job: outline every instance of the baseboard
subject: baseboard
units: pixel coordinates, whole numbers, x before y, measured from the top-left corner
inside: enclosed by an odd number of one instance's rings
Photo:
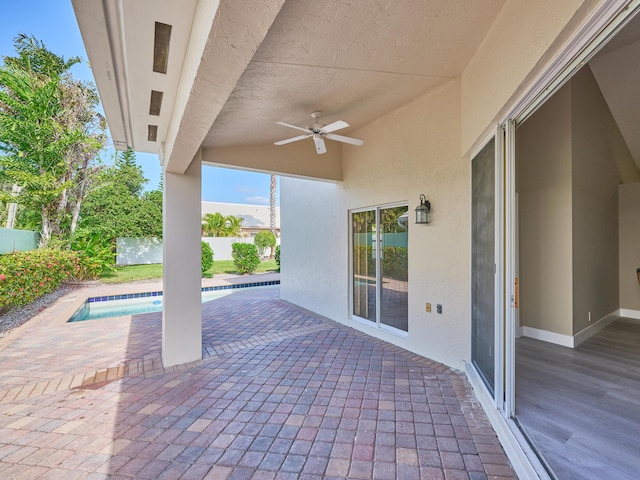
[[[620,317],[624,317],[629,319],[640,320],[640,312],[632,310],[618,309],[597,321],[573,336],[565,335],[525,326],[521,327],[521,335],[527,337],[571,348],[574,348],[579,345],[592,336],[597,333]]]
[[[483,408],[515,472],[520,480],[550,480],[548,474],[531,448],[516,427],[512,427],[502,414],[497,410],[492,397],[488,394],[486,389],[475,369],[470,363],[465,363],[465,372],[476,397]]]
[[[559,345],[571,348],[574,348],[574,338],[570,336],[531,327],[523,326],[522,331],[523,336]]]
[[[599,320],[576,334],[573,338],[574,342],[573,347],[577,346],[604,328],[617,319],[620,315],[620,310],[617,310],[605,316]]]
[[[622,309],[622,308],[618,310],[618,314],[620,317],[624,317],[626,319],[640,320],[640,311],[636,310],[626,309]]]

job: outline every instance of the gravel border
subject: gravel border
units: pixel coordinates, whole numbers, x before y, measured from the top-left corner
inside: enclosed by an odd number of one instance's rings
[[[62,286],[50,293],[38,298],[29,304],[23,306],[10,308],[7,312],[0,315],[0,338],[4,337],[12,330],[22,325],[44,310],[59,298],[76,289],[82,287],[82,285],[76,284],[65,284]]]

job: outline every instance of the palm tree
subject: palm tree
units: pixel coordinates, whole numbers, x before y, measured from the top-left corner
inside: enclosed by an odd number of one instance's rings
[[[272,174],[270,181],[270,230],[274,235],[277,239],[276,226],[276,176]],[[271,251],[270,259],[273,259],[275,255],[275,248],[272,248]]]
[[[230,215],[225,217],[221,213],[217,212],[212,214],[205,214],[203,218],[203,230],[206,235],[217,237],[224,237],[239,236],[241,232],[243,218]]]
[[[230,215],[230,216],[225,217],[225,227],[227,235],[225,236],[231,236],[235,237],[240,236],[242,228],[242,224],[243,218]]]

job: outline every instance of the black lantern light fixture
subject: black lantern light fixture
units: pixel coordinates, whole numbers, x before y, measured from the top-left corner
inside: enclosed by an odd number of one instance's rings
[[[416,217],[416,224],[429,224],[429,215],[431,208],[431,204],[426,198],[424,194],[420,194],[420,205],[415,209]]]

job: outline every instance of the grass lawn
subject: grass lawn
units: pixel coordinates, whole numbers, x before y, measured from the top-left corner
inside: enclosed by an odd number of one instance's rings
[[[148,279],[162,278],[162,264],[153,264],[151,265],[137,265],[121,267],[117,267],[115,271],[106,273],[101,276],[100,280],[105,283],[122,283]],[[208,278],[215,274],[226,273],[233,274],[238,273],[233,263],[233,260],[215,260],[212,268],[202,276]],[[273,271],[277,271],[277,266],[275,260],[261,261],[255,273],[263,273]]]

